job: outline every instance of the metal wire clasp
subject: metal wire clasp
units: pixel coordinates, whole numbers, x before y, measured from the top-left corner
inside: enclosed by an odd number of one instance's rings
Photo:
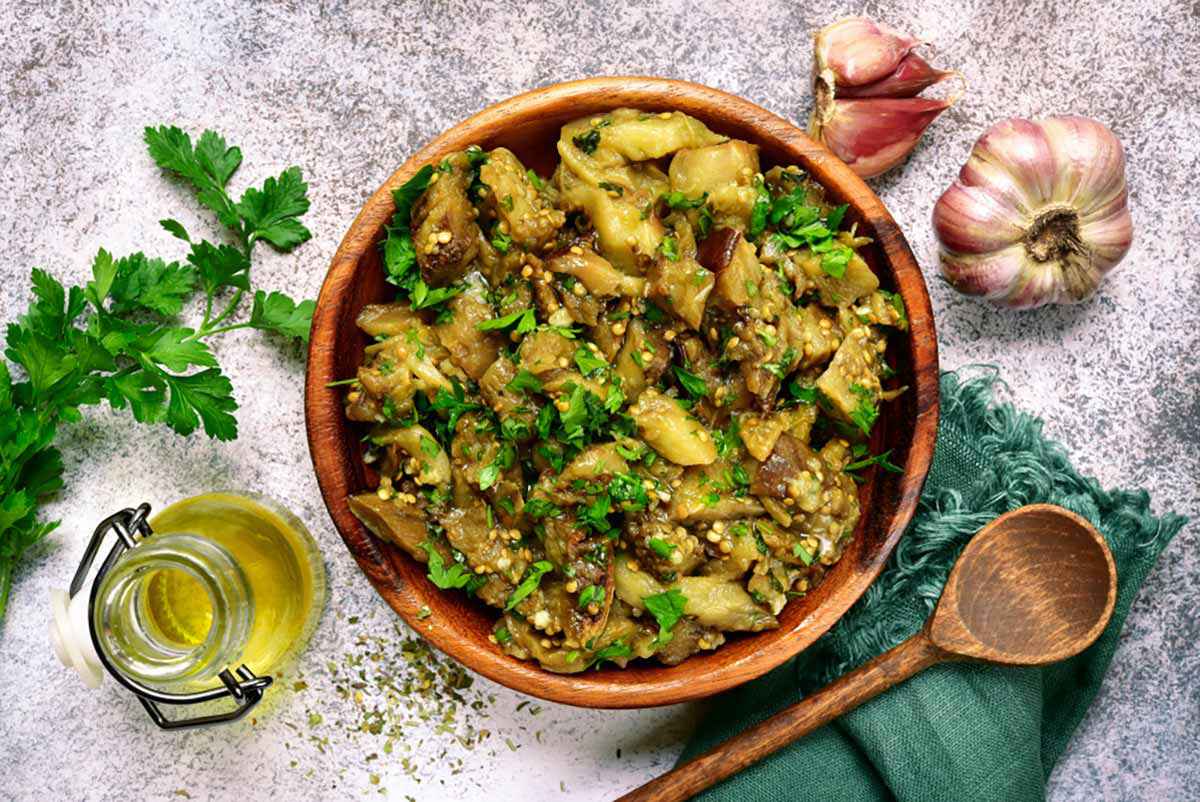
[[[135,548],[154,533],[147,522],[151,507],[145,502],[136,508],[126,508],[105,518],[94,531],[70,586],[70,597],[74,597],[83,590],[90,570],[97,557],[104,539],[111,530],[118,538],[97,571],[88,598],[88,624],[92,643],[101,664],[112,677],[136,696],[156,725],[163,729],[180,729],[233,721],[242,717],[261,701],[264,691],[274,680],[269,676],[256,676],[244,663],[233,672],[228,666],[217,675],[223,685],[206,690],[184,694],[170,693],[154,689],[121,674],[112,664],[101,647],[94,620],[94,612],[101,581],[125,552]],[[188,718],[168,719],[158,705],[193,705],[217,700],[230,697],[236,705],[226,712]]]

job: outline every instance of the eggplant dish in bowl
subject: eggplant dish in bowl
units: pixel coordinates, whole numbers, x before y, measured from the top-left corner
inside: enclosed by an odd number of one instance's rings
[[[889,336],[909,326],[901,296],[888,292],[858,251],[869,243],[846,218],[847,205],[827,202],[823,187],[798,166],[761,167],[757,145],[718,134],[688,114],[624,108],[571,121],[562,128],[554,170],[538,174],[507,148],[467,148],[424,166],[393,194],[396,207],[382,242],[382,264],[397,300],[363,307],[355,322],[370,340],[356,375],[341,382],[346,417],[357,423],[377,487],[349,498],[350,509],[372,532],[426,565],[427,577],[444,593],[470,594],[498,611],[490,638],[506,653],[562,674],[647,658],[671,666],[722,645],[728,633],[772,630],[789,601],[813,591],[842,555],[861,517],[857,482],[867,470],[901,470],[867,445],[884,403],[900,393],[885,355]]]

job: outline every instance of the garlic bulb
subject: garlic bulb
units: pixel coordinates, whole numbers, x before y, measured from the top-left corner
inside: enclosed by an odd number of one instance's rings
[[[929,124],[956,101],[957,97],[946,100],[916,97],[925,89],[958,73],[935,69],[913,51],[921,41],[864,17],[849,17],[825,27],[815,35],[814,64],[815,107],[810,123],[810,132],[863,178],[875,177],[902,162],[912,150]]]
[[[1091,296],[1104,278],[1122,259],[1132,243],[1132,220],[1128,209],[1124,153],[1120,142],[1107,127],[1093,120],[1073,115],[1037,120],[1005,119],[980,136],[955,182],[938,200],[932,213],[935,232],[942,245],[941,265],[944,275],[957,290],[1015,308],[1030,308],[1050,303],[1077,303]]]

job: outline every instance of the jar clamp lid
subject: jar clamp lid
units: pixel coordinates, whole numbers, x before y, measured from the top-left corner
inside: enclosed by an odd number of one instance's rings
[[[135,508],[127,508],[104,519],[95,529],[71,584],[69,593],[57,588],[51,591],[53,611],[50,633],[55,652],[63,664],[76,669],[89,687],[99,687],[103,677],[101,668],[136,696],[156,725],[164,729],[177,729],[233,721],[242,717],[261,701],[264,691],[273,681],[270,676],[257,676],[244,664],[233,670],[228,666],[217,674],[222,686],[189,693],[173,693],[153,688],[131,677],[123,675],[112,663],[101,648],[93,614],[101,581],[127,551],[134,549],[154,534],[147,521],[151,507],[144,503]],[[158,705],[192,705],[216,701],[227,697],[233,699],[234,707],[224,712],[179,719],[168,719]],[[116,541],[92,579],[90,589],[86,589],[89,574],[96,562],[104,540],[110,532],[116,534]]]

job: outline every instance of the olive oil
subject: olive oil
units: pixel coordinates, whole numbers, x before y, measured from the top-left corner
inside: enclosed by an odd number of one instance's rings
[[[190,533],[217,545],[230,556],[244,578],[252,611],[249,630],[235,664],[245,664],[258,675],[275,673],[304,647],[312,633],[325,601],[325,578],[323,562],[313,538],[295,517],[269,503],[233,493],[212,493],[189,498],[168,506],[150,520],[155,537],[172,533]],[[222,615],[214,615],[214,597],[196,577],[179,568],[165,567],[147,575],[141,601],[143,622],[160,638],[184,651],[198,647],[208,639],[213,626],[222,624]]]

